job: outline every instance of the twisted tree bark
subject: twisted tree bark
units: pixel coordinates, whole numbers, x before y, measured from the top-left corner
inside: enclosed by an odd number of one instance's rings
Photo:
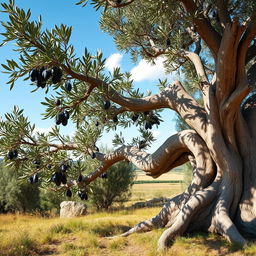
[[[52,58],[39,37],[44,33],[38,32],[38,36],[31,39],[23,30],[25,26],[19,27],[22,21],[3,23],[9,33],[3,33],[6,42],[16,39],[21,53],[25,52],[25,58],[21,55],[24,62],[19,74],[15,70],[15,64],[9,60],[10,67],[5,65],[11,73],[11,84],[16,79],[24,75],[35,63],[29,59],[30,55],[25,51],[42,54],[43,63],[49,59],[47,65],[60,67],[70,79],[77,79],[84,88],[80,88],[83,95],[62,108],[73,109],[88,100],[89,96],[98,89],[105,99],[111,100],[121,107],[113,109],[113,114],[119,114],[125,112],[142,112],[166,108],[174,110],[191,128],[178,133],[168,138],[155,153],[149,154],[134,146],[122,146],[109,154],[95,153],[96,158],[103,163],[98,169],[79,182],[74,181],[67,185],[86,185],[98,177],[116,162],[126,159],[155,178],[177,166],[189,161],[193,170],[193,179],[186,191],[170,200],[155,217],[140,223],[120,236],[127,236],[135,232],[141,232],[148,231],[155,227],[166,228],[159,240],[159,249],[164,249],[176,236],[184,233],[198,230],[219,233],[231,242],[246,244],[247,240],[256,238],[256,152],[255,148],[256,136],[254,125],[256,120],[255,95],[247,97],[252,90],[251,85],[256,83],[255,69],[256,65],[256,58],[255,47],[256,27],[255,16],[248,12],[248,18],[236,17],[236,12],[231,11],[230,7],[235,8],[230,1],[206,1],[180,0],[178,1],[161,1],[172,14],[168,4],[172,7],[174,2],[183,7],[185,14],[179,10],[179,15],[184,15],[178,25],[176,21],[166,22],[171,30],[174,25],[178,26],[179,37],[182,26],[193,25],[197,35],[188,45],[187,49],[173,49],[178,56],[192,62],[198,77],[198,83],[203,101],[202,105],[186,91],[181,82],[177,81],[163,89],[160,93],[142,98],[128,98],[123,90],[116,91],[109,80],[97,71],[89,73],[77,64],[72,65],[73,57],[64,61]],[[137,47],[148,56],[152,58],[166,53],[168,47],[161,47],[162,37],[156,45],[161,19],[157,22],[152,19],[152,24],[148,23],[144,31],[136,30],[145,24],[137,24],[126,31],[126,22],[129,17],[119,17],[118,23],[113,16],[118,13],[112,13],[113,22],[118,34],[124,35],[134,29],[138,34],[128,35],[129,42],[123,49]],[[211,75],[207,75],[204,64],[198,53],[201,47],[200,41],[195,38],[201,38],[212,54],[214,67]],[[91,149],[81,149],[75,143],[57,145],[49,142],[50,153],[62,150],[79,150],[90,154]],[[120,1],[106,0],[108,7],[119,8],[138,3],[137,10],[143,6],[143,1],[128,0]],[[204,5],[218,10],[219,22],[215,27],[214,22],[204,9]],[[18,145],[39,146],[40,142],[33,141],[19,140]],[[4,7],[11,15],[11,22],[17,16],[10,0],[11,8]],[[191,52],[193,41],[197,43],[195,52]],[[159,1],[149,1],[150,8]],[[243,16],[244,8],[237,10]],[[105,1],[95,1],[101,5]],[[133,13],[131,9],[128,15]],[[116,34],[112,29],[111,33]]]
[[[246,27],[239,24],[236,18],[232,22],[226,23],[224,33],[216,52],[217,42],[212,42],[212,50],[216,55],[216,75],[209,84],[199,57],[186,51],[185,56],[193,62],[198,75],[202,81],[202,90],[204,102],[204,108],[200,107],[185,91],[180,82],[176,82],[162,94],[163,98],[162,103],[167,102],[168,106],[176,111],[194,130],[187,130],[170,137],[154,154],[150,155],[131,148],[118,150],[116,154],[121,153],[122,157],[127,159],[154,177],[156,177],[178,165],[189,160],[193,168],[193,180],[185,192],[171,199],[155,217],[140,223],[120,236],[127,236],[135,232],[146,232],[155,227],[167,228],[159,239],[158,248],[163,250],[178,235],[188,232],[201,230],[222,234],[228,241],[243,244],[250,238],[256,239],[256,192],[255,188],[256,180],[255,168],[256,164],[255,151],[256,134],[254,126],[256,120],[255,103],[255,96],[250,97],[242,104],[245,97],[251,91],[246,74],[246,50],[249,46],[252,37],[256,32],[253,23]],[[125,104],[128,108],[133,105]],[[188,1],[181,1],[186,5]],[[116,102],[120,102],[117,97]]]

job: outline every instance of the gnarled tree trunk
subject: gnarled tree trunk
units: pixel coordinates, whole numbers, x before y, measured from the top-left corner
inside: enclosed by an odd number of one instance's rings
[[[193,168],[193,178],[192,182],[185,192],[171,199],[162,209],[159,214],[151,219],[140,223],[121,236],[127,236],[135,232],[149,231],[154,227],[163,227],[167,228],[159,239],[159,249],[163,249],[178,235],[193,231],[208,231],[221,234],[231,242],[243,244],[250,238],[256,238],[256,195],[255,191],[256,179],[256,153],[255,149],[256,135],[254,128],[256,113],[254,105],[255,99],[253,95],[242,104],[243,100],[250,91],[245,56],[252,37],[249,25],[245,33],[245,27],[235,20],[227,24],[218,48],[213,47],[211,50],[216,54],[216,76],[209,82],[201,64],[199,56],[188,52],[184,53],[194,64],[201,81],[202,95],[204,102],[204,108],[200,107],[185,91],[180,82],[176,82],[161,94],[162,98],[157,100],[158,104],[165,102],[171,108],[177,111],[180,115],[193,129],[181,132],[169,138],[160,149],[150,156],[144,153],[138,158],[138,152],[131,152],[135,149],[125,149],[120,155],[136,164],[150,175],[156,177],[176,166],[189,160]],[[126,107],[130,107],[128,102]],[[155,104],[152,100],[151,104]]]
[[[16,39],[21,53],[26,52],[22,73],[17,74],[12,60],[9,67],[5,65],[12,73],[10,83],[25,74],[28,68],[34,67],[37,60],[28,58],[32,52],[42,58],[44,65],[58,66],[68,78],[78,80],[82,95],[64,108],[73,109],[89,100],[89,96],[99,89],[104,98],[116,103],[108,117],[126,112],[143,112],[166,108],[174,110],[192,128],[178,133],[170,137],[152,154],[148,154],[136,146],[122,146],[110,154],[92,153],[102,164],[96,171],[87,176],[80,182],[72,181],[67,186],[77,185],[81,186],[86,185],[98,177],[116,162],[126,159],[155,178],[177,166],[189,161],[193,169],[193,179],[185,192],[171,199],[162,209],[158,215],[137,225],[121,236],[126,236],[136,232],[148,231],[155,227],[166,227],[159,240],[159,249],[163,249],[178,235],[197,230],[203,230],[222,234],[228,241],[246,244],[247,239],[256,239],[256,159],[255,147],[256,135],[254,124],[256,120],[255,97],[246,98],[252,90],[251,85],[256,83],[256,66],[255,55],[256,43],[251,41],[256,37],[256,28],[255,15],[248,12],[248,17],[235,17],[238,12],[241,16],[246,12],[232,1],[197,1],[189,0],[169,1],[138,1],[134,0],[120,1],[105,0],[107,1],[94,1],[101,5],[106,4],[115,8],[128,8],[130,4],[139,4],[135,6],[137,12],[127,9],[126,17],[121,17],[119,13],[110,13],[105,22],[118,43],[125,43],[124,49],[138,48],[148,57],[153,58],[168,52],[168,47],[162,47],[156,27],[160,27],[162,14],[150,8],[159,2],[163,5],[161,10],[167,18],[166,26],[180,34],[181,26],[192,26],[196,32],[191,34],[191,28],[185,28],[192,40],[186,40],[187,46],[180,50],[172,49],[178,57],[192,62],[199,78],[199,86],[203,102],[202,106],[188,93],[179,81],[163,89],[160,93],[142,98],[129,98],[123,90],[116,91],[110,80],[100,73],[103,65],[90,64],[98,70],[93,70],[77,63],[73,55],[62,62],[62,58],[51,60],[52,56],[47,48],[49,31],[46,36],[39,31],[32,41],[23,30],[28,20],[14,21],[17,16],[11,2],[11,8],[5,5],[5,10],[11,14],[11,22],[4,24],[8,33],[3,33],[6,42]],[[215,65],[209,76],[205,71],[205,66],[199,55],[201,38],[210,51]],[[83,149],[74,143],[63,142],[59,144],[51,143],[47,144],[53,154],[60,150],[75,150],[90,154],[94,150],[90,148]],[[141,19],[142,24],[131,25],[130,16],[139,14],[146,3],[149,11],[159,19],[159,25],[154,17],[149,21],[145,18]],[[28,140],[23,139],[16,144],[39,147],[41,143],[30,136]],[[169,14],[176,15],[172,10],[174,3],[181,9],[174,9],[182,16],[180,21],[176,22],[177,15],[168,20]],[[219,21],[214,20],[208,13],[216,7]],[[120,79],[117,87],[121,88],[124,81]],[[141,32],[141,27],[145,27],[145,31]],[[195,48],[194,52],[186,50]],[[127,38],[119,37],[128,34]],[[62,54],[69,54],[66,50]],[[8,134],[4,128],[4,135]],[[134,17],[133,22],[138,22]]]

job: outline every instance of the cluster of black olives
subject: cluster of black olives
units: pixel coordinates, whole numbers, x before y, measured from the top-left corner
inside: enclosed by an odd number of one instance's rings
[[[68,120],[70,116],[68,111],[66,110],[59,112],[56,116],[56,122],[55,120],[56,125],[58,125],[63,124],[61,125],[66,126],[68,124]]]
[[[42,67],[40,68],[35,68],[31,70],[30,74],[30,78],[32,82],[36,82],[37,86],[43,88],[46,86],[47,81],[51,78],[51,82],[54,84],[61,82],[62,75],[62,71],[59,67],[55,67],[49,68]],[[67,110],[59,112],[56,116],[56,124],[58,125],[62,124],[64,126],[68,125],[69,113]],[[69,92],[72,90],[72,85],[71,83],[68,79],[65,83],[65,90]],[[57,107],[61,104],[61,103],[60,99],[57,99],[55,103]]]
[[[67,180],[66,171],[71,167],[68,164],[64,163],[62,163],[59,168],[59,170],[54,173],[51,178],[51,181],[55,183],[57,185],[55,186],[60,186],[62,183],[63,185],[67,184]]]
[[[144,129],[145,127],[146,131],[148,129],[152,129],[152,126],[156,124],[159,125],[160,125],[160,121],[158,117],[156,116],[157,115],[151,114],[149,118],[145,123]]]
[[[70,116],[69,112],[66,110],[62,111],[61,111],[56,115],[56,119],[55,121],[56,125],[58,125],[63,124],[61,125],[66,126],[68,124],[68,120]],[[70,92],[72,90],[72,86],[70,82],[71,81],[66,81],[65,84],[65,89]],[[62,100],[58,99],[55,102],[56,107],[61,105],[61,101]]]
[[[43,88],[45,88],[47,82],[51,77],[51,82],[54,84],[56,84],[60,82],[62,77],[62,72],[60,68],[59,67],[55,67],[49,68],[41,67],[39,68],[35,68],[30,71],[30,78],[32,82],[36,82],[37,86]]]
[[[160,121],[158,117],[154,114],[151,112],[147,111],[142,114],[145,116],[146,116],[146,120],[144,124],[144,128],[147,129],[145,130],[152,129],[153,125],[158,124],[156,125],[160,125]],[[131,118],[133,122],[136,122],[142,113],[134,113]]]

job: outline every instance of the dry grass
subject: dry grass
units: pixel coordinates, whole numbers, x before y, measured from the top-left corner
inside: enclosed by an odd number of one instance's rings
[[[252,245],[242,250],[238,250],[227,243],[219,237],[215,235],[198,234],[188,237],[181,237],[176,240],[171,248],[163,253],[156,253],[157,241],[163,230],[155,230],[151,232],[142,234],[134,234],[126,238],[119,238],[111,240],[105,237],[119,234],[138,222],[154,215],[159,211],[159,208],[149,208],[151,209],[127,210],[111,213],[103,213],[91,214],[84,217],[68,219],[61,219],[57,218],[47,219],[29,216],[5,215],[0,216],[0,221],[1,225],[0,232],[0,256],[31,256],[35,255],[80,256],[96,256],[100,255],[123,256],[153,256],[157,255],[162,256],[169,255],[182,256],[189,255],[202,256],[206,255],[213,256],[231,255],[233,256],[256,255],[256,246]]]
[[[40,255],[49,256],[97,256],[101,255],[120,256],[168,256],[172,255],[177,256],[185,256],[189,255],[198,256],[222,256],[226,255],[235,256],[251,256],[256,255],[256,246],[251,245],[242,250],[228,244],[221,238],[215,235],[195,234],[189,237],[183,237],[177,238],[172,247],[163,253],[157,253],[157,242],[163,230],[155,230],[151,232],[140,234],[134,234],[129,237],[111,240],[106,237],[120,234],[139,222],[150,218],[158,213],[161,208],[145,208],[134,210],[122,210],[114,212],[105,212],[90,214],[83,217],[66,219],[52,218],[48,219],[35,216],[11,215],[0,215],[0,256],[36,256]],[[167,197],[171,197],[185,189],[184,185],[180,184],[158,184],[139,184],[133,186],[133,195],[131,203],[138,201],[162,196]],[[175,173],[176,177],[171,174],[165,175],[170,179],[180,179],[179,174]]]

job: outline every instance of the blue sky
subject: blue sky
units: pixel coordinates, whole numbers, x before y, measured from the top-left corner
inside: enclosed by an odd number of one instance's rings
[[[75,5],[76,0],[62,1],[64,0],[46,0],[42,1],[26,0],[16,0],[16,5],[25,9],[31,8],[32,14],[32,19],[38,19],[38,15],[42,15],[44,26],[50,29],[56,24],[65,24],[73,27],[73,31],[71,39],[72,44],[75,46],[77,55],[82,55],[85,46],[91,53],[95,53],[100,48],[107,59],[106,66],[106,70],[110,71],[116,66],[120,66],[122,71],[131,71],[136,86],[142,87],[144,90],[148,89],[157,92],[153,85],[157,83],[158,79],[166,77],[163,67],[163,58],[158,58],[156,66],[150,66],[146,61],[142,60],[135,64],[131,63],[129,56],[117,51],[111,37],[101,31],[98,24],[100,13],[95,11],[90,5],[83,8]],[[7,78],[6,74],[0,73],[0,116],[7,112],[11,111],[15,104],[24,110],[25,115],[29,116],[30,121],[35,123],[38,129],[42,131],[50,128],[54,124],[54,120],[42,120],[41,112],[42,114],[45,108],[39,103],[44,100],[45,94],[43,90],[39,90],[31,95],[30,91],[35,88],[30,85],[30,81],[19,81],[11,92],[6,84]],[[175,125],[173,120],[174,116],[172,112],[168,110],[163,112],[163,118],[165,121],[160,125],[157,131],[154,127],[153,132],[157,139],[149,151],[154,151],[165,139],[175,132]],[[0,63],[4,63],[6,58],[15,58],[15,52],[12,51],[13,46],[11,43],[6,46],[0,48]],[[103,137],[101,143],[110,145],[113,133]],[[70,134],[74,132],[73,126],[61,127],[62,132]],[[125,131],[129,138],[134,134],[134,127]],[[1,13],[0,19],[5,20],[7,16]],[[0,28],[1,33],[4,28]]]

